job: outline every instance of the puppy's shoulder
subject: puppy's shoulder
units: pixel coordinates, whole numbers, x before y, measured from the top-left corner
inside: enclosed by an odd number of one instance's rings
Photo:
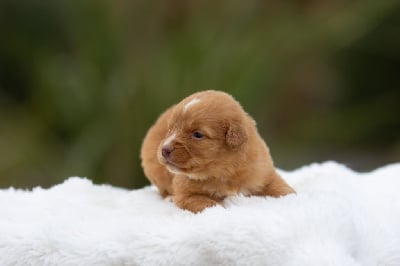
[[[161,114],[158,118],[156,122],[156,124],[159,123],[167,123],[169,118],[170,118],[172,114],[174,109],[175,109],[176,105],[174,105],[170,107]]]

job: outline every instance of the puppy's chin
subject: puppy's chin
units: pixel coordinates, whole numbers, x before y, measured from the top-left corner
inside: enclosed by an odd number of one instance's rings
[[[174,165],[169,163],[165,163],[165,165],[168,171],[173,174],[184,174],[184,172],[179,168]]]
[[[165,166],[168,171],[173,174],[175,174],[184,175],[185,173],[184,169],[183,169],[179,167],[173,163],[168,161],[163,158],[159,158],[160,163]]]
[[[203,176],[195,174],[184,174],[186,177],[192,180],[204,181],[205,180],[209,178],[207,176]]]
[[[187,168],[180,167],[176,164],[166,159],[159,155],[158,158],[159,162],[166,167],[167,170],[171,173],[175,175],[180,175],[185,176],[190,179],[195,180],[204,180],[208,178],[194,173]]]
[[[165,165],[168,171],[173,174],[177,175],[181,175],[193,180],[206,180],[207,178],[206,176],[202,176],[194,173],[189,173],[177,167],[172,164],[168,163],[165,163]]]

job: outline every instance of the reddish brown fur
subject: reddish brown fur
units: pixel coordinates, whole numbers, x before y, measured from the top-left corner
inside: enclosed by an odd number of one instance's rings
[[[162,114],[147,134],[143,143],[141,152],[142,164],[145,174],[153,184],[157,186],[163,197],[171,195],[176,205],[196,213],[206,208],[218,204],[227,196],[242,193],[246,195],[254,195],[278,197],[295,192],[276,172],[266,144],[258,133],[255,122],[230,95],[222,92],[210,90],[196,93],[186,98]],[[173,149],[171,156],[168,160],[161,155],[161,151],[164,141],[171,136],[176,136],[169,144]],[[192,134],[197,131],[205,135],[202,139],[196,139]],[[185,109],[185,105],[195,98],[201,100]]]

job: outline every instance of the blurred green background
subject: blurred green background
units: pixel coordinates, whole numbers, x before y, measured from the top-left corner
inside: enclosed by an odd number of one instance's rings
[[[0,0],[0,187],[12,186],[26,188],[40,185],[46,187],[61,182],[70,175],[86,176],[98,183],[105,183],[130,188],[142,187],[148,183],[142,173],[139,157],[140,145],[146,131],[164,109],[195,91],[212,88],[226,91],[234,95],[257,121],[260,132],[269,144],[276,166],[290,170],[312,162],[336,160],[358,171],[367,171],[386,164],[400,161],[400,1],[353,0],[291,1],[269,0],[261,1],[201,1],[185,0],[151,1],[102,0],[90,1],[42,0]]]

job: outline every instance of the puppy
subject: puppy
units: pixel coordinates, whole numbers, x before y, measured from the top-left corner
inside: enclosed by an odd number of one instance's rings
[[[141,151],[142,166],[145,174],[152,183],[158,187],[160,193],[163,197],[172,196],[175,203],[179,207],[196,213],[222,202],[225,197],[241,193],[247,195],[271,196],[277,197],[286,195],[295,191],[277,174],[267,147],[257,130],[255,121],[242,109],[241,105],[228,94],[218,91],[209,90],[196,93],[184,99],[164,112],[150,129],[144,139]]]

